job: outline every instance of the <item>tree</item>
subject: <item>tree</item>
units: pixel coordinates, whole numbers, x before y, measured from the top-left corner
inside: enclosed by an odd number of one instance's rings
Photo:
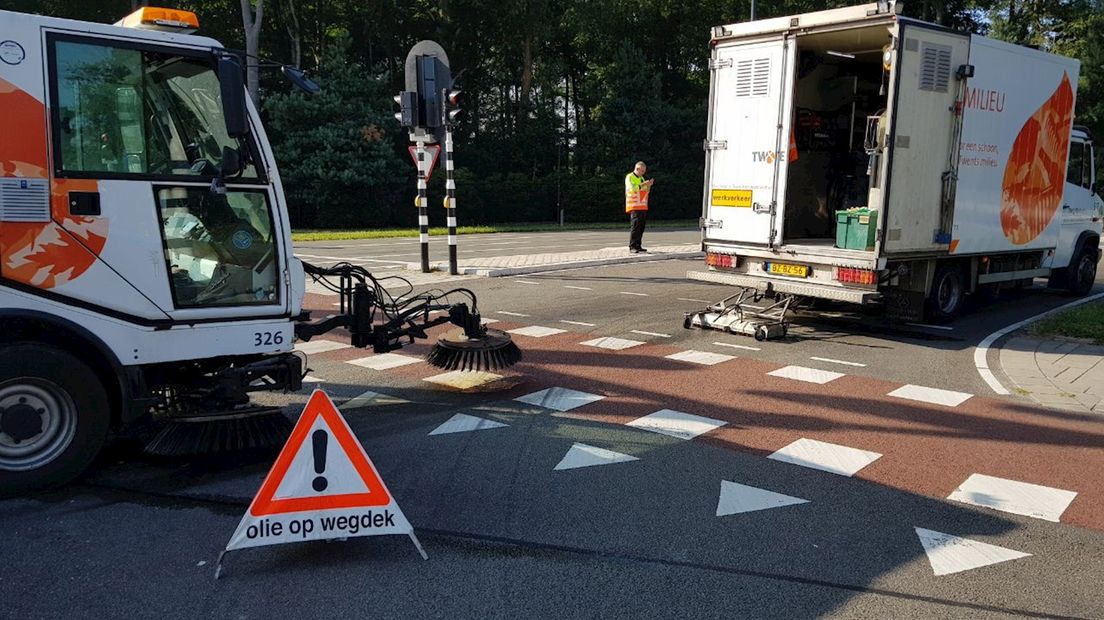
[[[259,73],[260,37],[264,14],[264,0],[240,0],[247,55],[247,88],[255,104],[260,106],[259,91]]]

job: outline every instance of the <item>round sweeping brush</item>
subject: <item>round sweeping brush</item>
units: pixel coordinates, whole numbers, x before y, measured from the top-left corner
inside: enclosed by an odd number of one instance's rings
[[[520,349],[513,342],[509,335],[499,330],[486,329],[484,334],[475,338],[469,338],[463,329],[455,329],[441,336],[425,359],[433,366],[448,370],[474,371],[485,370],[492,370],[510,367],[520,361],[522,356]]]

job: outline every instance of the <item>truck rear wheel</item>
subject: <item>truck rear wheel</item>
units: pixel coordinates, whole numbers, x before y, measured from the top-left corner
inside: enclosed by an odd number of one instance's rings
[[[1066,275],[1066,287],[1070,294],[1080,297],[1087,295],[1091,291],[1096,279],[1099,254],[1096,248],[1092,248],[1083,244],[1071,262]]]
[[[31,490],[64,484],[81,473],[98,453],[105,442],[110,420],[109,400],[100,379],[84,362],[65,351],[37,344],[18,344],[0,348],[0,495],[15,495]]]
[[[965,299],[965,287],[962,269],[955,265],[941,265],[936,270],[926,304],[926,314],[928,320],[938,323],[950,322],[958,316],[962,309]]]

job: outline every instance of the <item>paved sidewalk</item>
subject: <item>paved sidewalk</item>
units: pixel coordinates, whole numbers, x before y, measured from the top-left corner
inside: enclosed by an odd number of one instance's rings
[[[459,260],[458,269],[461,274],[495,277],[537,273],[570,268],[580,268],[616,264],[643,262],[701,256],[700,244],[694,244],[649,247],[647,253],[633,254],[625,247],[614,247],[583,251],[516,255],[466,259]],[[431,263],[431,268],[448,272],[448,261],[436,261]],[[420,271],[420,263],[407,263],[406,269]]]
[[[1104,413],[1104,347],[1071,341],[1034,338],[1027,336],[1014,336],[1000,348],[1000,363],[1004,372],[1015,385],[1015,390],[1018,394],[1029,397],[1043,406],[1085,413]]]

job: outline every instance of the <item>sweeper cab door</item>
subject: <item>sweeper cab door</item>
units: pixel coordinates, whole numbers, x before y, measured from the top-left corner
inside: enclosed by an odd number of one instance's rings
[[[47,59],[53,164],[51,173],[55,208],[73,234],[94,233],[101,283],[62,291],[85,301],[149,319],[184,321],[250,316],[259,318],[285,316],[289,306],[282,220],[258,145],[247,129],[248,118],[240,69],[235,74],[213,50],[166,44],[159,40],[140,42],[46,30],[43,42]],[[119,300],[142,299],[140,307],[127,307]],[[290,342],[291,326],[282,333],[270,335]],[[196,343],[195,357],[203,357],[203,343]]]
[[[712,73],[706,153],[706,189],[703,208],[703,228],[706,242],[747,244],[772,247],[781,239],[791,121],[795,44],[790,36],[755,42],[723,44],[715,48],[710,64]]]

